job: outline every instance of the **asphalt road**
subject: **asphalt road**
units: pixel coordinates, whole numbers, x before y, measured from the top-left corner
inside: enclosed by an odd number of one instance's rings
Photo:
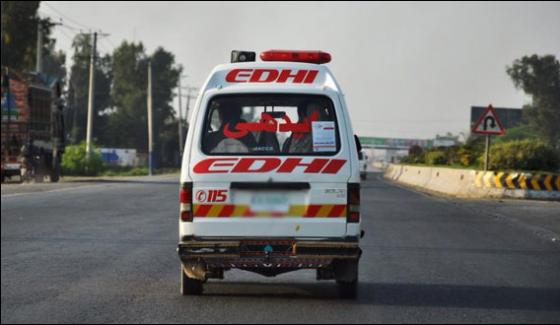
[[[498,201],[463,201],[433,197],[382,181],[377,173],[368,179],[362,186],[363,223],[367,234],[362,243],[364,252],[360,268],[360,295],[355,301],[339,300],[334,282],[317,282],[313,271],[298,271],[270,279],[242,271],[230,271],[224,280],[213,280],[206,285],[205,294],[199,297],[182,297],[179,293],[179,261],[175,251],[177,238],[178,180],[173,176],[85,183],[72,186],[48,187],[38,191],[22,191],[14,185],[2,186],[1,213],[1,323],[81,323],[85,322],[130,323],[172,322],[185,323],[212,322],[267,323],[303,322],[313,323],[388,322],[560,323],[560,243],[554,241],[560,229],[560,202]]]

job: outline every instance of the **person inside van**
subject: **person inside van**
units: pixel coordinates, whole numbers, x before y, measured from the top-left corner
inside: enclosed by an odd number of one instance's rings
[[[313,153],[313,143],[312,132],[310,128],[309,132],[303,133],[292,133],[290,137],[285,142],[283,145],[283,153]],[[312,102],[298,107],[298,123],[302,123],[306,118],[311,119],[315,115],[319,121],[329,120],[324,108],[318,103]]]
[[[232,103],[226,103],[222,102],[219,107],[216,108],[221,125],[217,131],[211,132],[207,135],[206,148],[211,153],[246,153],[251,151],[257,144],[255,138],[251,133],[239,138],[228,138],[225,134],[224,130],[227,124],[229,131],[234,131],[237,124],[247,122],[241,118],[242,112],[242,108]]]

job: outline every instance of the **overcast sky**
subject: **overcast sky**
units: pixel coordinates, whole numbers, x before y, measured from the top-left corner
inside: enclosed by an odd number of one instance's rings
[[[192,86],[200,86],[215,65],[229,61],[230,51],[236,49],[260,51],[270,49],[295,49],[322,50],[332,54],[332,62],[328,64],[344,90],[355,132],[364,136],[419,138],[433,138],[436,134],[467,132],[469,126],[470,106],[492,104],[496,107],[520,107],[530,99],[515,88],[504,70],[514,59],[530,54],[553,54],[560,58],[560,3],[481,3],[459,4],[431,3],[427,4],[409,3],[256,3],[74,2],[47,1],[41,4],[40,13],[56,20],[62,19],[67,27],[56,27],[57,47],[70,54],[70,39],[81,29],[95,28],[111,35],[101,39],[99,47],[102,53],[110,52],[124,40],[142,41],[151,54],[159,45],[175,54],[177,63],[182,64],[188,77],[183,83]]]

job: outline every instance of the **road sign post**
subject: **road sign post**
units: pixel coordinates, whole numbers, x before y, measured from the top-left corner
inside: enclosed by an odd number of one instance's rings
[[[488,170],[489,160],[489,156],[490,140],[490,136],[488,135],[486,135],[486,139],[485,144],[486,142],[485,149],[485,156],[484,171],[486,171]]]
[[[484,170],[487,171],[489,167],[490,136],[491,135],[503,135],[505,132],[504,128],[495,111],[491,105],[489,105],[472,128],[472,133],[482,134],[486,135],[486,141],[484,163]]]

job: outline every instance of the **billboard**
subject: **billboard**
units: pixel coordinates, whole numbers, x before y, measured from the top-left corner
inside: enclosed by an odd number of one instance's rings
[[[497,115],[503,127],[506,129],[512,128],[523,124],[522,109],[518,108],[501,108],[495,107],[493,108]],[[471,108],[470,125],[469,129],[471,129],[481,116],[487,108],[487,106],[472,106]]]

